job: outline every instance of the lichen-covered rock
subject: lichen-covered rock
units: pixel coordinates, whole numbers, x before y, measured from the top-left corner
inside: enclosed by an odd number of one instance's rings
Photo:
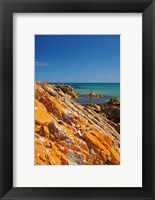
[[[120,136],[117,130],[110,124],[108,119],[94,110],[90,108],[84,107],[74,101],[71,97],[74,97],[68,92],[65,92],[61,89],[65,87],[61,86],[55,87],[54,85],[39,83],[38,81],[35,85],[35,98],[36,96],[35,105],[35,164],[38,165],[102,165],[107,164],[116,165],[120,164]],[[72,90],[67,88],[67,91]]]

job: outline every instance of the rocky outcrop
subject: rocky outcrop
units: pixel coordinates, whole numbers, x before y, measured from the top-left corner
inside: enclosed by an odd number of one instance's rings
[[[108,119],[109,119],[108,123],[112,126],[120,133],[120,100],[116,98],[111,98],[107,103],[103,104],[92,104],[86,105],[86,107],[94,111],[99,114],[104,116]]]
[[[77,93],[75,92],[74,88],[68,85],[58,85],[54,87],[60,90],[64,93],[67,94],[73,98],[75,98],[79,97]]]
[[[118,132],[114,127],[109,124],[109,120],[105,116],[101,115],[92,109],[83,106],[77,103],[73,100],[72,95],[66,94],[59,86],[57,87],[53,85],[40,83],[38,81],[35,85],[35,164],[38,165],[108,165],[120,165],[120,136]]]
[[[120,123],[120,100],[116,98],[111,98],[110,101],[109,101],[105,104],[101,105],[101,113],[102,113],[109,119],[115,123],[118,123],[116,124]]]
[[[98,95],[93,92],[89,92],[91,93],[87,95],[91,98],[103,98],[103,95]]]

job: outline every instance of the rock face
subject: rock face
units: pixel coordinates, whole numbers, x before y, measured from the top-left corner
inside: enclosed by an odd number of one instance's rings
[[[110,165],[120,165],[120,136],[118,132],[109,122],[110,120],[96,112],[92,109],[85,107],[77,103],[72,99],[74,97],[67,91],[62,89],[61,86],[55,87],[57,86],[36,82],[35,87],[35,164],[38,165]]]
[[[86,105],[86,107],[94,111],[99,114],[104,116],[108,119],[109,119],[108,123],[112,126],[120,133],[120,100],[116,98],[111,98],[107,103],[103,104],[92,104]]]
[[[110,101],[103,105],[102,105],[101,110],[102,114],[103,112],[105,116],[109,119],[115,123],[120,123],[120,100],[115,98],[111,98]]]
[[[70,86],[68,85],[56,85],[58,86],[54,86],[59,89],[64,93],[67,94],[73,98],[77,98],[78,96],[74,89]]]

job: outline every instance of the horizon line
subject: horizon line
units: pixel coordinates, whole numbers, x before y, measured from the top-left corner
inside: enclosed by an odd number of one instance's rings
[[[40,82],[53,83],[121,83],[119,82],[57,82],[43,81],[37,81],[35,82]]]

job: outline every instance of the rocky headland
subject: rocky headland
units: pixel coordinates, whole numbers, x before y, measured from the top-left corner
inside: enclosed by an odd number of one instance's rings
[[[119,113],[117,113],[120,108],[119,100],[111,99],[108,103],[99,105],[91,105],[83,106],[74,101],[78,96],[71,86],[61,85],[53,85],[37,82],[35,84],[35,164],[38,165],[120,165],[120,149],[119,118]]]

